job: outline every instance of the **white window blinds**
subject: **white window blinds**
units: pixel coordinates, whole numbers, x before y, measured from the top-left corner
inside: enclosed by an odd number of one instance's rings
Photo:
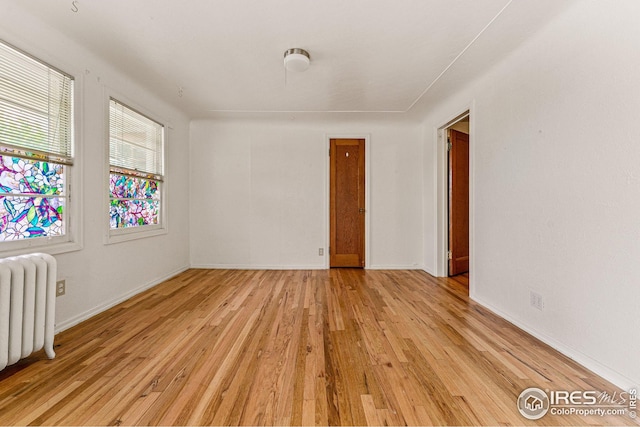
[[[36,157],[64,164],[72,164],[73,116],[73,78],[23,53],[0,41],[0,151],[15,156]]]
[[[164,126],[111,98],[110,102],[109,131],[110,163],[112,172],[128,174],[162,180],[163,170],[163,152]]]

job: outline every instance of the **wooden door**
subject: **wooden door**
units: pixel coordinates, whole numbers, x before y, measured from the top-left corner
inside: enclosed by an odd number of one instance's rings
[[[364,245],[365,217],[365,139],[331,139],[330,144],[330,267],[365,267]]]
[[[469,135],[450,128],[449,133],[449,229],[449,277],[469,271]]]

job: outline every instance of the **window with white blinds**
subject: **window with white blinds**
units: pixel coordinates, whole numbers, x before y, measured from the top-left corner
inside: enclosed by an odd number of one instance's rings
[[[164,126],[132,109],[112,98],[110,102],[109,125],[110,164],[112,172],[151,178],[162,181],[163,175],[163,156]]]
[[[71,229],[70,212],[77,212],[77,205],[71,203],[70,190],[70,181],[73,174],[74,112],[74,79],[69,75],[5,43],[0,40],[0,251],[4,253],[27,248],[45,247],[49,250],[64,251],[74,245],[77,228]]]
[[[109,98],[109,155],[110,159],[109,194],[110,237],[135,234],[144,238],[144,232],[162,229],[163,212],[164,170],[163,160],[164,154],[164,126],[156,121],[136,111],[113,98]]]
[[[3,153],[21,157],[34,157],[68,165],[72,164],[73,132],[73,78],[66,74],[0,41],[0,147]]]

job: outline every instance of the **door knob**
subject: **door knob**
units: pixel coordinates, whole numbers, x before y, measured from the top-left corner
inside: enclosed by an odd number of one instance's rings
[[[359,208],[359,213],[365,213],[365,209],[363,208]]]

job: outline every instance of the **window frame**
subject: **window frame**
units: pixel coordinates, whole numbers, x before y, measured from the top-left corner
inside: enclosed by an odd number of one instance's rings
[[[104,130],[105,140],[104,149],[105,156],[103,180],[104,184],[105,227],[104,244],[112,244],[168,234],[167,205],[168,184],[167,163],[168,131],[170,127],[165,119],[134,102],[129,98],[105,86],[104,95]],[[159,211],[160,219],[159,223],[155,224],[117,229],[111,229],[110,224],[110,176],[111,172],[110,151],[110,105],[111,99],[163,126],[162,156],[163,178],[160,184],[160,206]]]
[[[70,77],[72,84],[72,110],[70,115],[72,122],[71,128],[72,134],[71,141],[72,165],[64,165],[66,202],[64,210],[64,224],[65,234],[61,236],[49,237],[40,237],[11,241],[0,241],[0,257],[4,257],[23,254],[38,251],[54,255],[75,251],[82,250],[82,206],[79,195],[82,194],[82,156],[80,140],[83,134],[82,94],[83,90],[83,78],[82,73],[70,66],[63,64],[57,59],[40,49],[29,46],[28,50],[19,47],[7,39],[0,38],[0,41],[10,48],[38,62],[51,69]],[[3,156],[10,157],[26,158],[32,161],[47,161],[52,163],[61,164],[54,160],[48,161],[36,157],[32,158],[0,152]]]

